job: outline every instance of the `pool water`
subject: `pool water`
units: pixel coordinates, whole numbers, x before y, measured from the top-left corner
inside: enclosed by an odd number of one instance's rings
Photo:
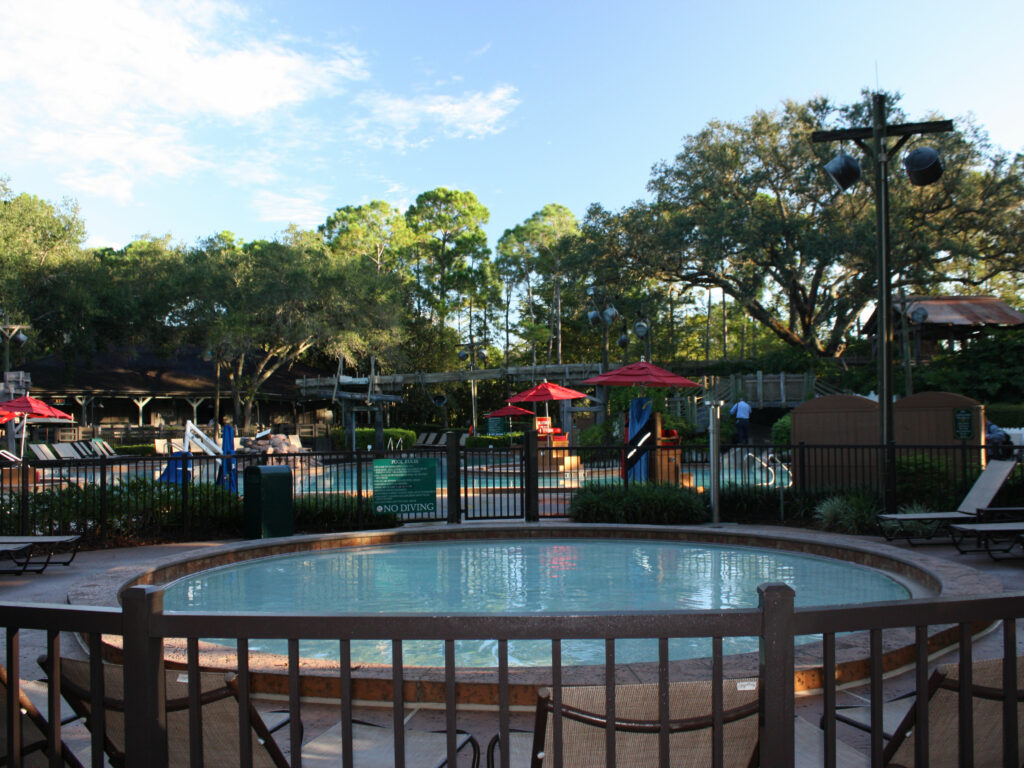
[[[257,559],[195,574],[167,585],[164,603],[166,610],[211,612],[240,611],[263,613],[313,612],[333,615],[418,613],[533,614],[595,611],[716,610],[757,607],[759,584],[784,581],[795,589],[797,607],[906,599],[911,595],[904,585],[877,570],[825,558],[772,550],[665,541],[556,539],[490,539],[348,548]],[[458,666],[496,666],[497,641],[460,641],[455,644]],[[517,666],[550,665],[550,641],[509,641],[510,663]],[[604,641],[563,641],[563,664],[603,664]],[[406,665],[443,665],[442,642],[412,641],[403,644]],[[657,660],[656,640],[621,640],[616,643],[616,659],[622,663]],[[353,663],[390,664],[390,640],[352,642]],[[699,658],[710,654],[710,640],[682,638],[670,642],[671,659]],[[337,659],[338,641],[301,641],[300,651],[305,657]],[[725,638],[725,653],[756,651],[756,638]],[[284,641],[251,640],[251,650],[285,654]]]

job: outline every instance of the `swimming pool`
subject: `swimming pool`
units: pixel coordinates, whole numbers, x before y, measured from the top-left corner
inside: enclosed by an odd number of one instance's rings
[[[358,547],[259,558],[192,574],[166,585],[164,609],[179,611],[242,611],[273,614],[300,611],[339,615],[418,613],[557,613],[593,611],[716,610],[757,606],[757,585],[778,580],[794,587],[798,606],[905,599],[911,594],[904,584],[878,570],[832,559],[772,549],[665,540],[568,538],[522,539],[508,538],[405,543]],[[457,641],[456,664],[469,667],[491,667],[497,663],[497,641]],[[550,665],[550,642],[509,643],[510,663],[517,666]],[[565,641],[562,650],[564,664],[596,664],[605,661],[602,641]],[[407,642],[402,646],[407,665],[437,666],[443,658],[441,643]],[[353,642],[353,662],[361,664],[390,664],[390,640]],[[622,664],[656,659],[656,641],[618,640],[615,655]],[[709,656],[710,641],[678,639],[669,644],[672,659]],[[336,660],[337,641],[302,641],[302,656]],[[726,638],[724,652],[739,653],[757,650],[752,638]],[[251,650],[284,654],[283,643],[252,640]]]

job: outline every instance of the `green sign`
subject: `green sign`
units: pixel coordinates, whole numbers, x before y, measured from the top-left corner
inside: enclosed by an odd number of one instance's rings
[[[974,438],[974,422],[972,410],[964,407],[959,409],[954,409],[954,439],[967,440]]]
[[[388,512],[396,514],[437,514],[437,499],[436,484],[437,460],[433,458],[396,458],[373,460],[373,502],[375,512]]]

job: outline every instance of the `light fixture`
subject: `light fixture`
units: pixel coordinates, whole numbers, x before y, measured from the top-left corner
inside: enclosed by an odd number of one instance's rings
[[[589,322],[593,327],[601,323],[602,317],[601,313],[595,309],[589,311],[587,316]]]
[[[604,310],[602,314],[603,316],[604,322],[610,325],[619,317],[619,313],[613,305],[608,305]]]
[[[839,154],[825,165],[824,169],[842,191],[846,190],[858,181],[861,177],[861,168],[859,163],[855,158],[841,149]]]
[[[911,184],[918,186],[925,186],[936,182],[942,175],[944,169],[937,151],[931,147],[919,147],[906,154],[903,163]]]
[[[469,357],[469,352],[465,349],[461,349],[458,353],[458,358],[462,361],[466,361]]]
[[[629,338],[627,333],[623,332],[618,338],[617,343],[619,347],[625,349],[629,344]]]
[[[633,330],[637,338],[643,339],[647,334],[649,330],[649,326],[644,320],[638,320],[634,323]]]

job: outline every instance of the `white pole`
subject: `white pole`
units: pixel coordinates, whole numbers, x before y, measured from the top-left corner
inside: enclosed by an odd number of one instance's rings
[[[725,401],[713,400],[708,402],[709,414],[710,491],[712,512],[712,524],[716,525],[720,524],[720,490],[719,486],[721,465],[720,458],[720,410]]]

